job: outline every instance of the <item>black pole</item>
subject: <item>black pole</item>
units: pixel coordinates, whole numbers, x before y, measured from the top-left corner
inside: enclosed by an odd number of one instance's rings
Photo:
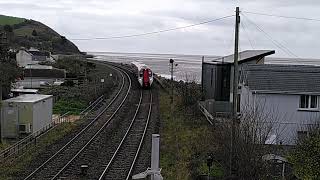
[[[237,120],[237,108],[238,88],[238,72],[239,74],[238,67],[238,60],[239,32],[240,16],[240,12],[239,7],[236,7],[236,13],[235,32],[235,38],[234,57],[234,61],[233,88],[233,111],[231,133],[230,152],[230,158],[229,173],[231,177],[233,175],[234,163],[234,157],[235,152],[234,152],[236,148],[234,148],[235,136],[235,128]]]
[[[174,60],[173,59],[169,59],[171,60],[169,61],[171,65],[171,104],[173,104],[173,70]]]

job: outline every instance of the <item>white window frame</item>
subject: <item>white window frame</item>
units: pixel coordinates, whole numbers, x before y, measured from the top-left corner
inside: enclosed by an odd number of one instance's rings
[[[315,95],[300,95],[299,98],[299,110],[306,110],[319,111],[319,96]],[[301,103],[301,97],[303,96],[307,96],[308,98],[308,103],[307,107],[303,108],[304,107],[300,107]],[[316,106],[315,108],[311,108],[311,98],[312,96],[316,96],[317,101]]]

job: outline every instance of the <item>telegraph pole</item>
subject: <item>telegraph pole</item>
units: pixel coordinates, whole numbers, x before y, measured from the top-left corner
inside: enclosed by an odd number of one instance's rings
[[[5,32],[0,34],[0,64],[2,63],[1,61],[6,60],[7,52],[6,53],[7,49],[7,41],[6,34]],[[0,79],[0,143],[2,143],[2,133],[1,129],[2,113],[2,108],[1,110],[2,102],[2,80],[4,79]]]
[[[233,116],[232,123],[231,134],[230,161],[230,167],[229,171],[230,175],[233,175],[233,166],[235,161],[234,160],[234,154],[235,154],[234,150],[235,148],[234,147],[235,129],[237,122],[237,110],[238,90],[238,79],[239,75],[238,64],[238,58],[239,34],[239,30],[240,18],[240,14],[239,7],[236,7],[236,13],[235,32],[235,38],[234,57],[234,69],[233,88]]]

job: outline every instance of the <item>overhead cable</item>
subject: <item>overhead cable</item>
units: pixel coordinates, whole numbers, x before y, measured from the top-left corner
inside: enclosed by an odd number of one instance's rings
[[[189,28],[192,27],[201,25],[210,23],[221,20],[235,16],[236,15],[228,15],[230,16],[226,16],[215,19],[202,22],[196,24],[192,24],[190,25],[173,28],[156,31],[143,33],[137,34],[126,35],[120,36],[101,37],[89,38],[72,38],[69,40],[102,40],[115,39],[128,38],[133,37],[144,36],[149,35],[162,33],[172,31]]]
[[[300,17],[288,16],[278,15],[270,14],[255,12],[246,11],[242,11],[242,13],[252,14],[265,16],[276,17],[282,18],[293,19],[303,20],[312,21],[319,21],[320,23],[320,19],[310,18]]]
[[[252,42],[248,32],[247,31],[245,25],[243,21],[240,21],[240,25],[242,25],[240,27],[244,30],[246,38],[249,40],[250,45],[252,49],[256,49],[253,47],[253,42]]]
[[[242,13],[243,17],[245,17],[248,21],[249,22],[255,26],[256,27],[258,31],[262,32],[273,44],[279,48],[288,55],[290,56],[294,56],[296,58],[300,59],[300,58],[285,46],[283,45],[279,42],[271,37],[271,35],[270,35],[259,26]]]

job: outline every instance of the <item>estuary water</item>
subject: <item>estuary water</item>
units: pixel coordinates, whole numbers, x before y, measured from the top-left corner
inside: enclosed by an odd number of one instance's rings
[[[121,63],[130,63],[134,61],[138,61],[147,65],[153,70],[153,72],[163,77],[168,78],[170,77],[170,72],[169,59],[174,59],[175,63],[177,64],[174,68],[174,76],[175,80],[184,80],[200,82],[201,80],[201,69],[202,55],[192,55],[170,54],[159,54],[137,53],[127,53],[105,52],[87,52],[95,56],[94,58],[95,60],[116,62]],[[320,59],[294,58],[283,58],[267,57],[265,61],[266,64],[279,64],[302,65],[313,65],[320,66]],[[204,59],[207,63],[220,57],[218,56],[208,55],[204,55]]]

